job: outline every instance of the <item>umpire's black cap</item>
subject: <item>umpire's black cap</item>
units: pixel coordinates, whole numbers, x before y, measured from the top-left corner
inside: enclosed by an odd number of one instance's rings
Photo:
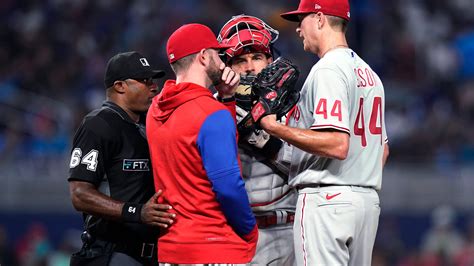
[[[151,66],[149,62],[144,56],[139,53],[135,51],[120,53],[114,56],[108,61],[105,73],[104,80],[105,87],[108,88],[112,86],[116,80],[135,79],[158,78],[164,77],[165,73],[163,70],[156,70]]]

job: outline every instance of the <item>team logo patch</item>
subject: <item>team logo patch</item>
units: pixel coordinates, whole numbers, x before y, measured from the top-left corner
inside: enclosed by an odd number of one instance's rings
[[[265,109],[262,104],[263,103],[259,102],[252,108],[251,113],[252,117],[254,121],[255,121],[265,113]]]
[[[149,164],[149,159],[124,159],[123,162],[123,171],[150,171]]]
[[[146,58],[141,58],[139,59],[142,65],[145,66],[150,66]]]
[[[277,95],[276,91],[272,91],[267,94],[265,96],[266,99],[271,100],[277,97]]]

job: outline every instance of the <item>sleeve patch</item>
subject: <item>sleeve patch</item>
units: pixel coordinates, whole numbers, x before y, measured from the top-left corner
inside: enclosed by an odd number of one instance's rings
[[[99,152],[97,150],[93,149],[88,152],[83,158],[82,155],[82,150],[79,148],[75,148],[72,153],[71,156],[70,164],[70,168],[74,168],[78,166],[81,163],[86,165],[88,170],[95,172],[97,168]],[[82,161],[81,159],[82,156]]]

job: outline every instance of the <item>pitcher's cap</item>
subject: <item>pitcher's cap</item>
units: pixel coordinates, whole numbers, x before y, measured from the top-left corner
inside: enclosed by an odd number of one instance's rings
[[[280,15],[284,19],[295,22],[299,22],[298,15],[321,12],[326,15],[328,15],[340,17],[348,21],[350,20],[350,9],[348,0],[301,0],[297,10],[284,13]]]

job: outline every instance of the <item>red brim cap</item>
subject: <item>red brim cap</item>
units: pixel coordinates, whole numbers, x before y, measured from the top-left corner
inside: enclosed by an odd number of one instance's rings
[[[337,16],[349,21],[350,17],[350,9],[348,0],[301,0],[297,10],[284,13],[280,15],[284,19],[295,22],[300,22],[298,15],[303,15],[305,14],[322,12],[326,15]]]
[[[172,63],[184,57],[198,52],[203,49],[212,49],[225,50],[233,46],[226,44],[222,44],[218,42],[216,37],[210,28],[202,24],[192,23],[194,24],[187,24],[182,26],[172,33],[168,40],[167,45],[167,51],[169,63]]]
[[[219,47],[210,47],[212,48],[225,50],[226,49],[233,47],[234,46],[230,44],[226,44],[220,43]]]
[[[300,22],[298,15],[302,15],[310,13],[314,13],[314,11],[295,10],[295,11],[288,12],[280,14],[281,17],[287,20],[294,22]]]

